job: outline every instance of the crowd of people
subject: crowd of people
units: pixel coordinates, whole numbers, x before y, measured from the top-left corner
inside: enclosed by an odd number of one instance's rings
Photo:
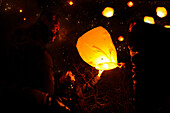
[[[46,48],[46,44],[52,43],[58,36],[58,32],[60,28],[60,23],[58,18],[55,13],[47,12],[43,12],[38,21],[32,26],[26,29],[16,29],[15,36],[17,40],[12,49],[9,49],[7,53],[1,55],[1,63],[3,66],[1,69],[0,84],[0,88],[1,92],[0,95],[1,111],[4,112],[37,112],[41,113],[42,112],[75,112],[84,112],[79,103],[79,101],[83,99],[83,93],[87,91],[91,88],[97,83],[103,71],[99,71],[99,74],[95,76],[92,80],[82,86],[75,85],[76,78],[74,74],[70,70],[61,73],[57,75],[54,75],[53,66],[53,60]]]
[[[2,67],[1,66],[0,87],[0,101],[1,105],[0,110],[3,112],[16,112],[14,111],[23,112],[37,112],[41,113],[46,112],[57,112],[61,113],[66,112],[70,113],[83,112],[83,108],[80,103],[84,98],[84,93],[88,91],[94,87],[98,82],[101,78],[102,70],[88,82],[80,86],[76,84],[76,76],[70,69],[57,75],[54,75],[53,67],[53,60],[46,48],[47,44],[54,42],[55,38],[57,38],[59,34],[60,24],[58,17],[55,13],[47,12],[43,12],[42,14],[36,23],[30,27],[26,29],[17,29],[15,33],[16,40],[17,40],[13,47],[8,50],[9,51],[0,55]],[[158,59],[162,58],[162,54],[158,53],[158,49],[155,49],[160,42],[166,44],[165,42],[158,39],[162,36],[165,37],[168,33],[158,27],[154,25],[150,25],[139,22],[134,27],[131,32],[131,39],[132,44],[130,44],[132,50],[138,53],[133,57],[132,61],[136,67],[136,74],[134,79],[136,79],[135,102],[136,111],[140,113],[153,112],[161,112],[165,113],[169,111],[169,97],[167,76],[162,77],[156,76],[158,71],[161,74],[166,74],[160,71],[164,69],[166,73],[167,72],[162,64]],[[152,67],[157,70],[147,70],[149,74],[144,73],[144,63],[146,59],[144,59],[144,50],[147,46],[147,58],[152,65],[156,62],[157,65],[153,65]],[[148,40],[153,40],[153,36],[156,43]],[[158,60],[157,61],[153,60],[153,58]]]

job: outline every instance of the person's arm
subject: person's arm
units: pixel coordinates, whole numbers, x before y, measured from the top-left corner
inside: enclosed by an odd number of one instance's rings
[[[100,78],[102,74],[103,70],[99,70],[99,71],[98,75],[93,78],[90,82],[84,84],[82,88],[83,93],[84,91],[88,91],[89,89],[93,89],[93,88],[98,82],[101,78]]]

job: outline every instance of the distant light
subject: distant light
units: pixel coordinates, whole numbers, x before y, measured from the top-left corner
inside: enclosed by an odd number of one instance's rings
[[[10,10],[11,8],[12,7],[8,7],[6,8]]]
[[[26,21],[26,18],[23,18],[24,21]]]
[[[21,9],[18,11],[21,13],[24,11]]]
[[[123,36],[119,36],[118,39],[120,42],[124,41],[124,37]]]
[[[104,16],[108,18],[113,16],[114,12],[114,9],[110,7],[106,7],[103,11],[102,13],[103,15]]]
[[[156,10],[157,16],[161,18],[165,17],[166,15],[167,17],[167,12],[166,8],[162,7],[157,7]]]
[[[73,5],[74,4],[73,1],[69,1],[69,5]]]
[[[155,24],[154,18],[150,16],[145,16],[144,18],[144,22],[147,23],[151,24]]]
[[[130,1],[127,3],[128,7],[132,7],[134,5],[132,1]]]
[[[170,28],[170,25],[164,25],[165,28]]]

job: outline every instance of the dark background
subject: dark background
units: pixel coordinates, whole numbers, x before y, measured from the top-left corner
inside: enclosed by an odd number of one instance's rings
[[[169,14],[164,18],[160,18],[156,16],[156,6],[164,6],[169,12],[170,2],[166,1],[143,1],[133,0],[134,6],[129,8],[127,5],[128,0],[73,0],[74,5],[69,5],[69,0],[14,0],[16,1],[10,0],[0,0],[0,22],[1,20],[0,26],[2,41],[1,39],[2,50],[10,45],[14,44],[15,40],[13,33],[19,28],[27,28],[35,23],[43,10],[49,10],[58,14],[59,16],[61,26],[60,31],[60,37],[54,41],[56,42],[49,45],[49,49],[54,59],[56,67],[56,72],[63,70],[63,66],[71,64],[71,61],[73,57],[72,55],[78,54],[75,46],[78,38],[86,32],[91,29],[98,26],[102,26],[106,28],[110,33],[117,50],[119,62],[124,61],[128,55],[128,51],[129,51],[127,47],[129,39],[128,40],[129,31],[128,33],[130,21],[131,22],[139,20],[143,20],[143,17],[147,15],[154,17],[157,25],[163,26],[166,24],[170,24],[169,18]],[[115,11],[114,16],[110,18],[107,18],[102,15],[102,12],[105,7],[113,7]],[[120,35],[124,36],[125,40],[123,42],[119,42],[117,39]],[[22,13],[18,13],[21,8],[23,11]],[[26,20],[24,21],[24,17]]]
[[[0,24],[1,38],[0,51],[2,55],[15,45],[16,40],[14,36],[16,30],[20,28],[28,28],[36,23],[42,11],[47,10],[54,12],[58,14],[61,26],[59,31],[60,35],[53,44],[49,44],[47,48],[54,60],[54,70],[55,74],[66,70],[71,67],[74,68],[73,71],[77,75],[80,82],[85,82],[81,79],[86,75],[87,75],[85,79],[87,80],[96,74],[96,70],[84,62],[80,57],[76,48],[77,39],[90,29],[98,26],[102,26],[107,29],[110,33],[118,54],[118,62],[126,62],[126,67],[122,69],[116,69],[104,72],[102,79],[97,86],[96,90],[92,94],[91,98],[88,93],[87,104],[92,106],[86,106],[88,112],[102,112],[111,112],[113,111],[117,113],[121,112],[125,113],[129,112],[130,113],[135,111],[134,105],[137,105],[137,109],[142,112],[146,113],[146,109],[150,108],[151,111],[160,112],[163,110],[168,108],[169,104],[169,97],[168,88],[169,84],[168,77],[168,72],[169,56],[168,57],[169,51],[169,29],[162,27],[166,24],[170,25],[169,13],[166,17],[162,18],[157,17],[156,12],[156,7],[161,6],[165,7],[170,13],[170,1],[143,1],[133,0],[134,6],[129,8],[127,5],[128,0],[72,0],[74,4],[69,6],[69,0],[0,0]],[[114,8],[115,13],[112,18],[107,18],[102,15],[103,9],[108,6]],[[155,20],[156,25],[151,25],[143,23],[143,16],[152,16]],[[138,56],[134,57],[132,61],[129,52],[128,45],[131,45],[134,49],[140,53]],[[133,74],[132,71],[132,62],[135,63],[136,69],[136,73],[135,78],[132,78]],[[137,23],[131,32],[129,32],[129,26],[132,21]],[[135,93],[137,94],[135,98],[134,94],[133,85],[134,79],[137,81]],[[122,35],[126,39],[122,42],[118,41],[118,36]],[[144,73],[144,62],[146,63],[147,71]],[[22,9],[22,14],[18,11]],[[146,51],[144,59],[144,50]]]

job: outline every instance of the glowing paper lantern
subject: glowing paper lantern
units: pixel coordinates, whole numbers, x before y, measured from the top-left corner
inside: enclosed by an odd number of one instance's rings
[[[144,18],[144,22],[147,23],[151,24],[155,24],[154,18],[149,16],[145,16]]]
[[[119,36],[118,39],[120,42],[124,41],[124,37],[123,36]]]
[[[21,13],[24,11],[21,9],[18,11]]]
[[[117,67],[117,53],[115,47],[113,43],[110,35],[108,31],[104,28],[100,26],[99,26],[87,32],[78,39],[77,44],[76,46],[80,56],[85,62],[99,70],[106,70],[113,69]]]
[[[73,5],[73,1],[69,1],[69,5]]]
[[[165,28],[170,28],[170,25],[164,25]]]
[[[103,15],[104,16],[108,18],[113,16],[114,12],[114,9],[110,7],[106,7],[103,11],[102,13]]]
[[[131,1],[130,1],[127,3],[128,7],[132,7],[133,6],[133,2]]]
[[[162,7],[157,7],[156,10],[157,16],[161,18],[165,17],[166,15],[167,17],[167,12],[166,8]]]

